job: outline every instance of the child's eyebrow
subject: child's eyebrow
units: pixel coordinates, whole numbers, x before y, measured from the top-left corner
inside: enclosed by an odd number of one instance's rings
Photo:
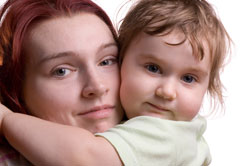
[[[149,53],[140,53],[140,57],[142,57],[146,59],[162,59],[158,56],[156,55],[158,54]],[[163,57],[163,59],[164,59],[164,58]]]
[[[188,71],[199,74],[201,76],[205,77],[209,75],[209,71],[207,71],[199,67],[191,67],[187,69]]]

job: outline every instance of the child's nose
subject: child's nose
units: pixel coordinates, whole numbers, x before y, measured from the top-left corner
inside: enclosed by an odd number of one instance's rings
[[[165,81],[164,81],[157,87],[155,92],[156,96],[160,97],[164,99],[169,100],[171,101],[175,99],[177,94],[176,91],[175,83],[173,81],[169,80]]]

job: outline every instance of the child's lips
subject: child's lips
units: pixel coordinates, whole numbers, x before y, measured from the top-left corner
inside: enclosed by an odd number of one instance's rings
[[[148,103],[150,106],[158,110],[163,111],[170,111],[170,110],[164,107],[150,103]]]
[[[173,110],[168,108],[169,107],[164,107],[160,105],[150,103],[146,103],[149,105],[150,109],[148,110],[149,111],[144,113],[147,115],[148,115],[161,118],[170,120],[174,120],[175,118],[175,116]]]

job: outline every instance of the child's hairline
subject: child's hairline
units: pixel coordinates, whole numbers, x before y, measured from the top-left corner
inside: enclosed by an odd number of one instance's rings
[[[207,21],[211,21],[212,24],[216,24],[216,27],[209,27],[209,25],[205,24],[203,24],[207,26],[208,33],[200,27],[197,29],[200,34],[200,35],[197,39],[196,34],[187,35],[187,38],[192,46],[192,50],[196,53],[193,53],[198,56],[201,56],[201,60],[205,47],[202,48],[198,45],[204,45],[205,44],[199,44],[197,40],[199,40],[204,41],[207,46],[209,51],[209,55],[212,56],[211,61],[211,65],[212,63],[215,68],[211,68],[211,73],[215,73],[215,75],[213,76],[216,81],[211,81],[210,79],[209,83],[208,92],[213,99],[217,101],[219,101],[220,104],[223,108],[223,101],[222,97],[223,97],[222,93],[223,87],[222,83],[220,80],[220,73],[222,69],[223,71],[223,65],[226,58],[226,56],[225,49],[229,49],[226,47],[219,51],[220,54],[215,55],[214,53],[219,49],[217,43],[222,42],[223,47],[224,46],[231,41],[229,36],[225,30],[219,18],[213,12],[212,8],[209,8],[210,15],[209,20],[205,20]],[[120,53],[120,64],[122,61],[122,59],[126,53],[127,49],[138,34],[138,32],[146,32],[148,27],[151,25],[147,24],[146,23],[146,27],[143,26],[135,28],[133,27],[130,33],[137,34],[134,36],[124,36],[126,45],[124,47],[123,43],[124,41],[121,42],[121,34],[132,35],[126,32],[126,28],[131,27],[136,24],[128,24],[128,22],[129,18],[128,20],[125,19],[127,22],[123,28],[123,30],[119,29],[119,39],[122,45]],[[217,41],[215,39],[211,41],[214,37],[215,33],[217,33],[219,30],[219,34],[224,38]],[[223,64],[216,65],[215,60],[216,62],[219,57],[219,61]],[[137,20],[132,17],[133,16],[134,12],[130,12],[133,13],[130,17],[130,21],[133,20]],[[171,26],[170,30],[176,28],[178,28],[178,26]],[[208,17],[202,13],[201,12],[201,17],[203,16]],[[135,9],[134,5],[131,11]],[[198,24],[202,26],[204,25],[202,24]],[[203,10],[208,10],[206,9],[200,9]],[[163,29],[165,30],[169,30],[170,29]],[[136,3],[137,4],[141,2]],[[127,39],[130,38],[129,40]]]

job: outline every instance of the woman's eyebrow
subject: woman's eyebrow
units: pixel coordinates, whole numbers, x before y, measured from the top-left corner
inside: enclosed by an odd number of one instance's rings
[[[66,52],[61,52],[53,54],[47,55],[39,60],[38,65],[49,61],[55,59],[61,58],[63,57],[74,56],[78,57],[79,55],[72,51],[64,51]],[[113,42],[109,42],[111,43],[105,43],[101,44],[97,51],[98,52],[99,52],[104,49],[107,48],[112,47],[116,47],[117,49],[117,44]]]
[[[104,43],[99,46],[101,47],[99,47],[97,52],[99,52],[104,49],[107,48],[112,47],[116,47],[117,49],[117,44],[115,42],[112,42],[108,43]]]
[[[67,51],[65,52],[61,52],[53,54],[47,55],[43,58],[40,59],[38,63],[38,65],[49,61],[54,59],[63,58],[61,57],[76,56],[80,56],[75,53],[71,51]]]

